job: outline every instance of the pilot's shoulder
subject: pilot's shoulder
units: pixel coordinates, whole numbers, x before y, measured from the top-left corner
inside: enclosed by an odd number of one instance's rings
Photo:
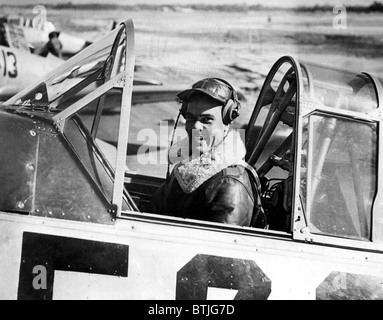
[[[220,176],[216,180],[216,184],[215,186],[217,189],[224,188],[228,191],[233,192],[237,192],[240,190],[246,190],[252,199],[252,193],[251,180],[245,166],[240,164],[236,164],[228,167],[222,170]]]
[[[223,176],[241,177],[246,174],[246,171],[244,166],[237,164],[239,165],[233,165],[226,168],[222,171]]]

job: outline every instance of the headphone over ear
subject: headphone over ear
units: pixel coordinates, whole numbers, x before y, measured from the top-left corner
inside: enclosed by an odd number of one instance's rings
[[[233,99],[229,99],[228,101],[222,109],[222,116],[223,122],[225,125],[229,125],[231,123],[239,116],[239,112],[240,104],[234,100]]]
[[[227,100],[225,104],[222,108],[222,114],[223,124],[228,125],[234,121],[240,114],[241,105],[238,99],[237,93],[233,87],[226,81],[222,79],[218,78],[211,78],[223,83],[230,89],[231,93],[231,97]],[[186,118],[186,115],[188,106],[188,102],[186,99],[184,102],[183,100],[181,107],[180,112],[183,117]]]
[[[228,125],[234,121],[240,114],[241,105],[240,104],[236,90],[233,88],[231,84],[224,80],[219,78],[215,78],[215,79],[224,83],[229,87],[232,93],[232,99],[228,99],[222,110],[222,114],[223,124]]]

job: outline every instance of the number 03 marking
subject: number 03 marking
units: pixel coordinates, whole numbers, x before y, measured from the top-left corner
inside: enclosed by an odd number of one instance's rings
[[[3,68],[3,73],[1,74],[5,77],[7,76],[10,78],[16,78],[18,75],[17,64],[17,60],[15,54],[12,52],[6,52],[2,50],[2,59],[0,65],[0,69]]]
[[[9,69],[8,76],[11,78],[16,78],[18,74],[17,69],[17,63],[16,56],[11,52],[7,52],[7,54],[9,65]]]

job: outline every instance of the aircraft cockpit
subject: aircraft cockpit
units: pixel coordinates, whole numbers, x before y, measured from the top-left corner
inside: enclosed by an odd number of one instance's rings
[[[25,36],[23,29],[19,26],[11,23],[10,24],[7,17],[0,17],[0,46],[19,49],[28,52],[30,52]]]
[[[246,161],[257,170],[262,186],[262,202],[268,217],[268,229],[259,229],[215,224],[156,215],[150,209],[149,203],[153,194],[165,179],[133,172],[126,173],[126,157],[129,143],[133,80],[135,56],[134,51],[133,23],[129,20],[98,43],[87,48],[47,76],[45,80],[26,89],[5,103],[3,108],[7,113],[2,124],[6,128],[10,118],[21,123],[17,129],[29,138],[12,143],[21,145],[1,163],[0,179],[9,181],[0,193],[0,210],[23,213],[32,215],[113,225],[118,220],[135,220],[183,225],[226,232],[263,235],[270,234],[288,239],[340,246],[382,250],[383,226],[381,213],[382,193],[379,188],[382,184],[383,161],[379,156],[382,115],[380,109],[382,90],[379,80],[366,73],[359,74],[305,62],[286,56],[277,61],[266,78],[246,130]],[[113,160],[108,160],[97,142],[99,129],[103,120],[103,111],[109,102],[111,92],[119,96],[121,106],[118,125],[117,149]],[[30,187],[14,192],[15,177],[11,178],[6,172],[18,172],[19,177]],[[22,148],[27,141],[35,136],[39,137],[27,148]],[[24,156],[12,154],[23,149]],[[3,198],[13,190],[13,197]],[[9,161],[18,158],[18,162]]]

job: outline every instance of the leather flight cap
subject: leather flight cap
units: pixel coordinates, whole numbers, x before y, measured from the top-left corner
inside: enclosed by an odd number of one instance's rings
[[[233,97],[233,92],[229,85],[215,78],[207,78],[197,82],[193,84],[192,88],[183,91],[177,94],[177,97],[184,102],[189,100],[194,92],[202,92],[219,101],[224,104]]]

